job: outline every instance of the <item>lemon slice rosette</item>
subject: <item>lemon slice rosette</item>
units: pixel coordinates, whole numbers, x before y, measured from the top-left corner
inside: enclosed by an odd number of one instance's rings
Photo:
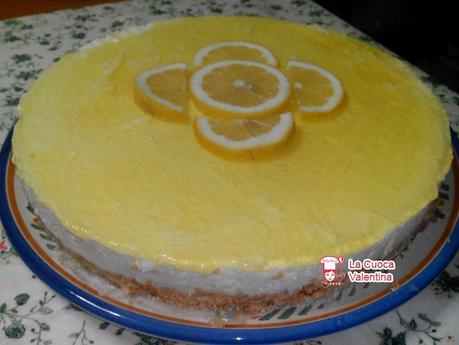
[[[271,66],[253,61],[233,60],[226,60],[207,65],[197,71],[191,76],[190,89],[194,102],[200,111],[207,115],[226,118],[258,118],[277,113],[285,106],[290,95],[290,83],[285,75],[279,70]]]
[[[205,65],[207,64],[225,60],[243,60],[254,61],[275,66],[277,65],[277,60],[269,49],[255,43],[240,41],[227,41],[223,42],[218,42],[207,46],[199,50],[196,54],[193,61],[193,65]]]
[[[294,118],[291,112],[280,113],[288,106],[293,87],[293,96],[299,112],[308,113],[321,113],[328,112],[336,108],[343,99],[343,91],[340,81],[330,72],[319,66],[299,61],[288,61],[286,68],[288,77],[276,67],[277,61],[273,54],[266,48],[253,43],[238,41],[217,42],[201,49],[194,57],[193,64],[200,67],[193,73],[188,81],[187,65],[183,63],[161,66],[142,73],[137,77],[134,93],[135,99],[139,106],[160,118],[173,121],[187,119],[185,109],[188,102],[187,95],[187,84],[193,102],[200,113],[194,120],[193,127],[196,139],[205,148],[222,156],[241,158],[256,158],[265,157],[281,150],[293,135],[295,126]]]
[[[293,96],[299,107],[299,112],[310,113],[320,113],[332,111],[339,105],[343,98],[344,93],[341,83],[332,73],[321,67],[313,64],[297,61],[289,61],[287,65],[288,76],[293,86]]]
[[[295,126],[293,117],[291,113],[285,113],[280,115],[273,115],[259,119],[238,119],[230,120],[214,118],[201,117],[197,117],[194,122],[194,131],[198,142],[207,149],[222,156],[233,157],[259,158],[274,154],[282,149],[293,135]]]
[[[134,90],[134,98],[137,104],[144,110],[164,120],[177,121],[186,119],[185,111],[187,79],[187,65],[183,63],[174,64],[161,66],[141,73],[136,79]]]

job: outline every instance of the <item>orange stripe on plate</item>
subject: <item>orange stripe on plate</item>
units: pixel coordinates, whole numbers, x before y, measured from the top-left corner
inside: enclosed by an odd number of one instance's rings
[[[157,313],[126,304],[120,301],[104,295],[99,294],[97,290],[89,286],[64,270],[44,251],[31,235],[19,211],[15,196],[14,177],[15,167],[10,158],[7,170],[7,195],[8,201],[16,222],[21,232],[30,245],[44,261],[63,277],[87,292],[92,294],[105,301],[125,309],[141,314],[176,323],[198,326],[214,327],[208,322],[196,321],[174,317]],[[459,165],[456,155],[452,165],[454,176],[454,181],[455,187],[453,201],[453,205],[450,217],[444,231],[435,245],[413,270],[399,280],[400,286],[415,276],[432,260],[440,249],[444,246],[454,227],[459,209]],[[385,296],[393,291],[388,288],[380,292],[356,303],[328,313],[295,320],[248,325],[244,324],[225,324],[224,328],[269,328],[291,326],[329,318],[364,306]]]

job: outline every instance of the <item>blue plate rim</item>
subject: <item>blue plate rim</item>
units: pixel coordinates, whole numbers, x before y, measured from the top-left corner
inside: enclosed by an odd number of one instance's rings
[[[8,204],[6,179],[13,129],[11,129],[6,138],[0,153],[0,218],[10,241],[19,255],[26,264],[42,281],[59,294],[88,312],[100,318],[135,331],[163,338],[196,343],[223,344],[273,344],[305,340],[337,332],[363,323],[373,319],[395,308],[416,295],[439,275],[452,259],[459,247],[459,225],[457,221],[447,242],[440,251],[424,269],[397,290],[375,301],[354,310],[326,319],[305,324],[259,329],[240,329],[214,328],[199,326],[185,325],[141,315],[106,302],[74,285],[49,266],[44,262],[23,237],[17,226]],[[451,129],[451,137],[455,151],[459,153],[459,140]]]

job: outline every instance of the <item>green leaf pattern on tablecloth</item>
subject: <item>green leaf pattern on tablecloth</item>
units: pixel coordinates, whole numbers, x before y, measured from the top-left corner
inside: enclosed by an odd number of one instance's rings
[[[406,345],[406,338],[409,333],[416,335],[419,339],[420,344],[429,344],[435,345],[440,343],[443,340],[436,335],[438,327],[442,324],[437,321],[433,321],[425,314],[420,313],[409,321],[405,320],[398,310],[396,312],[398,316],[400,325],[404,329],[396,334],[395,335],[391,328],[385,327],[382,332],[377,332],[377,335],[381,338],[380,345]],[[418,326],[419,321],[423,321],[423,325]]]
[[[456,264],[449,269],[442,272],[439,276],[433,283],[434,290],[436,295],[443,295],[449,298],[455,297],[452,295],[459,293],[459,265]]]
[[[0,321],[1,329],[6,337],[12,339],[21,339],[28,333],[31,342],[37,345],[47,345],[53,342],[46,338],[45,332],[49,332],[51,329],[48,323],[42,320],[44,316],[52,313],[54,311],[47,305],[57,296],[53,295],[49,296],[48,292],[45,292],[40,300],[36,304],[32,305],[28,303],[30,299],[30,295],[26,293],[20,293],[14,297],[14,302],[2,302],[0,306]]]
[[[381,47],[370,38],[309,0],[276,1],[244,0],[219,0],[203,1],[135,0],[128,2],[32,16],[0,22],[0,143],[4,139],[17,117],[16,107],[20,98],[39,74],[65,54],[74,51],[93,40],[134,25],[142,25],[155,20],[181,16],[196,16],[210,14],[269,16],[304,23],[321,25],[350,35]],[[87,345],[91,344],[168,345],[176,343],[132,332],[91,316],[57,296],[28,270],[17,256],[0,226],[0,345],[28,344],[43,345]],[[332,344],[455,344],[459,339],[459,330],[455,323],[459,316],[459,306],[457,294],[459,290],[459,269],[453,262],[429,288],[425,289],[416,297],[394,311],[358,327],[332,335],[295,344],[321,345]],[[420,78],[432,88],[450,115],[451,126],[457,131],[459,127],[459,95],[438,84],[423,72],[417,71]],[[47,236],[38,220],[34,219],[35,230]],[[50,245],[55,245],[50,238]]]

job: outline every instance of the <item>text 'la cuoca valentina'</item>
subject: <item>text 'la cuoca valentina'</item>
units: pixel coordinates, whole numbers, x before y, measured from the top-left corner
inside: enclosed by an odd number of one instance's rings
[[[375,260],[367,259],[363,260],[358,260],[348,259],[348,276],[351,282],[368,282],[391,283],[394,281],[394,277],[392,273],[388,272],[380,272],[383,271],[390,271],[396,269],[396,265],[394,260]],[[366,271],[375,271],[373,272],[364,272]]]

